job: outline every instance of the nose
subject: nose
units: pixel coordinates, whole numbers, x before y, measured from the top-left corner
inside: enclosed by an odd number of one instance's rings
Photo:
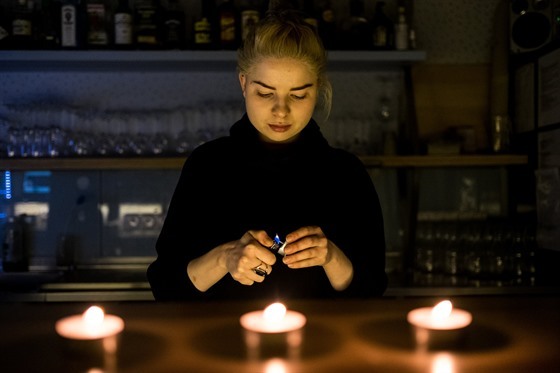
[[[274,114],[279,117],[285,117],[290,111],[289,104],[288,106],[287,100],[280,98],[278,98],[274,104],[273,109],[273,114]]]

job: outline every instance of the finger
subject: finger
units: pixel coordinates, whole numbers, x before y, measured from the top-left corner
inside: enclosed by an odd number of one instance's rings
[[[322,231],[320,227],[316,226],[304,226],[290,233],[286,236],[286,241],[289,242],[287,243],[296,241],[304,237],[308,236],[322,233]]]
[[[274,243],[273,239],[269,236],[267,232],[263,230],[251,230],[247,232],[254,240],[258,242],[262,245],[266,247],[269,247]]]

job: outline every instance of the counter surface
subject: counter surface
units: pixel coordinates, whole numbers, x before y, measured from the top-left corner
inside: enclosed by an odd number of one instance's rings
[[[0,340],[0,367],[7,372],[86,372],[93,368],[121,372],[309,372],[317,373],[346,372],[551,372],[560,370],[560,296],[465,296],[452,299],[455,306],[470,311],[474,318],[462,347],[451,347],[445,350],[423,350],[416,348],[406,318],[407,312],[418,307],[432,306],[440,300],[434,297],[396,298],[387,297],[371,300],[315,301],[295,301],[287,304],[288,308],[304,313],[308,319],[301,348],[295,356],[269,351],[256,356],[249,354],[245,346],[239,317],[246,312],[264,308],[263,302],[241,303],[235,302],[213,303],[106,302],[101,304],[109,314],[121,316],[125,322],[125,329],[120,338],[117,354],[102,357],[80,353],[68,348],[68,343],[55,333],[54,323],[62,317],[83,312],[89,303],[0,303],[0,326],[3,336]]]

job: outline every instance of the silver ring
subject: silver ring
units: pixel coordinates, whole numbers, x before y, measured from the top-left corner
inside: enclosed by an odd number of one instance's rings
[[[268,274],[267,273],[265,269],[261,268],[261,265],[265,264],[262,261],[257,267],[253,268],[253,271],[258,275],[264,277]]]

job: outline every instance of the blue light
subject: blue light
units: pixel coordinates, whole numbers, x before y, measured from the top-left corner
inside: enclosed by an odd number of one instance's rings
[[[5,195],[5,199],[8,200],[12,198],[11,185],[11,171],[5,171],[4,174]]]

